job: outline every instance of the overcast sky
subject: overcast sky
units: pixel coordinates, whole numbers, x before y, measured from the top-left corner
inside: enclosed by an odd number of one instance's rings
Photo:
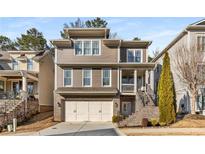
[[[108,22],[108,26],[112,32],[117,32],[120,38],[129,40],[135,37],[139,37],[143,40],[150,40],[153,42],[149,49],[149,53],[152,54],[152,51],[158,48],[161,50],[180,32],[188,25],[192,23],[202,19],[203,18],[159,18],[155,17],[151,18],[143,18],[145,17],[139,18],[140,17],[132,18],[110,17],[106,17],[102,19],[104,19]],[[67,18],[63,17],[54,18],[50,17],[22,18],[23,17],[15,18],[9,18],[11,17],[1,18],[0,16],[0,35],[5,35],[13,40],[14,40],[18,37],[28,29],[34,27],[36,27],[39,31],[43,32],[43,34],[47,40],[60,38],[60,30],[62,30],[64,23],[69,23],[75,21],[76,17],[72,18],[67,16]],[[88,19],[93,19],[91,18],[86,18],[80,17],[84,21]]]

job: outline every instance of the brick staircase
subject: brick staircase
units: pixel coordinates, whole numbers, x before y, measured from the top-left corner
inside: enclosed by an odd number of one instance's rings
[[[137,111],[125,119],[121,121],[118,123],[118,127],[126,127],[126,126],[130,127],[137,126],[141,126],[142,120],[144,118],[150,119],[153,118],[157,118],[158,120],[159,114],[158,107],[157,107],[149,96],[144,92],[140,92],[142,91],[138,92],[139,98],[140,96],[141,101],[137,101],[138,107],[140,107]],[[140,104],[143,103],[142,105]]]

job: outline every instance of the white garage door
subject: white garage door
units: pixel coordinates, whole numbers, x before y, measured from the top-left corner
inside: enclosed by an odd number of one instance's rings
[[[65,108],[65,121],[110,121],[112,120],[113,112],[113,102],[111,101],[66,101]]]

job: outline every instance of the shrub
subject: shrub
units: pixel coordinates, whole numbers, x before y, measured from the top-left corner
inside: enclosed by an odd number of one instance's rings
[[[0,127],[0,132],[4,131],[3,130],[3,127],[1,125]]]
[[[162,127],[167,125],[165,124],[167,123],[163,122],[158,123],[161,125],[159,126],[163,126]]]
[[[152,118],[150,121],[152,125],[153,126],[154,126],[158,125],[159,121],[155,118]]]
[[[142,127],[147,127],[148,125],[148,118],[143,118],[142,121]]]
[[[168,53],[166,52],[164,57],[163,60],[163,64],[159,82],[158,87],[158,95],[159,113],[159,119],[160,123],[167,125],[172,123],[175,122],[176,118],[176,111],[175,106],[176,108],[175,99],[175,92],[173,79],[171,70],[170,65],[170,59]]]
[[[114,115],[112,118],[112,122],[115,123],[117,123],[123,120],[123,116],[121,115]]]

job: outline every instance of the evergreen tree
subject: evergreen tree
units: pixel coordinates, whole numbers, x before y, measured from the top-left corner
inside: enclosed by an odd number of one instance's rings
[[[170,67],[170,59],[168,53],[166,52],[164,57],[163,60],[162,73],[161,71],[160,79],[158,87],[158,101],[160,117],[159,118],[159,122],[163,124],[168,125],[174,122],[175,122],[176,117],[175,100],[174,84]]]
[[[98,17],[94,18],[96,19],[86,21],[86,23],[85,21],[86,27],[91,28],[105,28],[106,27],[108,23],[107,24],[106,20],[104,20]]]
[[[11,50],[16,50],[15,45],[16,44],[7,37],[2,35],[0,35],[0,50],[4,51]]]
[[[42,33],[40,32],[35,28],[30,28],[32,29],[27,30],[26,34],[22,34],[20,38],[17,38],[17,40],[16,44],[20,51],[21,50],[27,50],[42,51],[49,48],[47,44],[47,42]]]

